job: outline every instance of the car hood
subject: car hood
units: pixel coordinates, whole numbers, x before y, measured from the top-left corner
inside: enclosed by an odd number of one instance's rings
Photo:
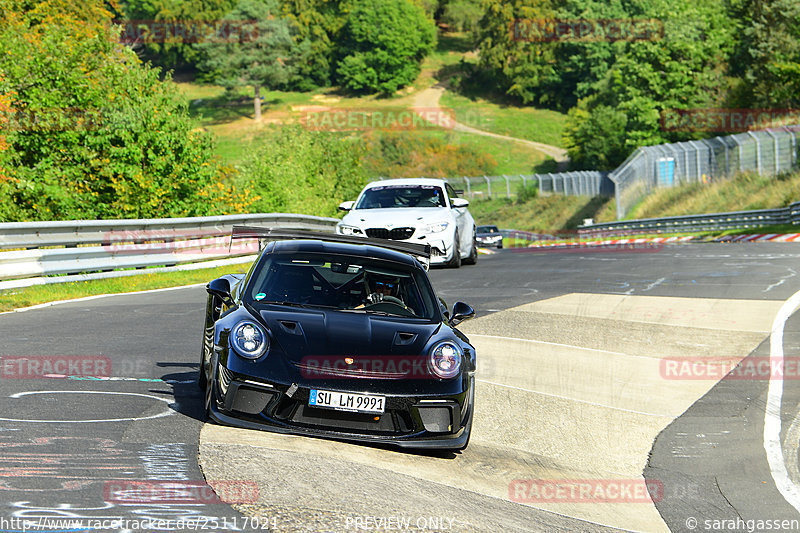
[[[389,356],[422,354],[429,340],[441,327],[441,323],[433,323],[404,321],[357,312],[297,310],[278,312],[263,310],[260,316],[270,330],[273,342],[277,343],[289,361],[297,363],[308,357],[343,356]]]
[[[434,208],[399,208],[365,209],[351,211],[342,219],[342,223],[365,228],[376,228],[417,227],[441,221],[452,221],[453,217],[449,209],[441,207]]]

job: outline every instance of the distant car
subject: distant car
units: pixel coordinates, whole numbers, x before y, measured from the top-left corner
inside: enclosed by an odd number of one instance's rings
[[[444,180],[419,178],[415,179],[397,179],[368,183],[355,201],[343,202],[338,209],[348,212],[337,226],[336,230],[339,234],[404,241],[419,244],[429,244],[440,252],[431,257],[431,264],[446,264],[453,267],[477,262],[477,249],[475,223],[467,208],[470,203],[465,199],[459,198],[455,189]]]
[[[472,427],[475,386],[476,350],[455,326],[475,313],[472,307],[458,301],[449,313],[433,290],[424,265],[431,247],[390,241],[298,232],[274,232],[260,228],[234,227],[234,235],[269,240],[247,275],[229,275],[209,282],[199,383],[204,390],[206,415],[219,423],[255,429],[417,448],[466,449]]]
[[[484,247],[494,247],[499,249],[503,249],[503,237],[496,225],[483,225],[481,226],[477,226],[476,233],[476,239],[479,244]]]

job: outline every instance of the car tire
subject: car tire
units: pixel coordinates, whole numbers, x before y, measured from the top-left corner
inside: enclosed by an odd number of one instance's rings
[[[206,357],[210,354],[213,349],[213,343],[214,329],[213,328],[204,327],[203,340],[200,364],[197,382],[199,388],[204,391],[207,385],[206,368]]]
[[[216,402],[216,390],[217,386],[215,373],[218,366],[218,360],[215,355],[211,358],[209,372],[205,389],[204,402],[204,413],[206,421],[212,421],[213,419],[211,415],[211,408],[212,402]]]
[[[497,249],[503,249],[503,245],[501,240],[500,243],[497,245]]]
[[[200,364],[197,382],[199,388],[204,391],[207,384],[206,370],[205,366],[207,357],[210,361],[213,352],[214,342],[214,323],[219,317],[219,310],[221,305],[215,296],[208,299],[207,306],[212,306],[206,310],[206,321],[203,333],[203,339]],[[208,323],[210,311],[212,323]]]
[[[473,233],[472,247],[469,255],[463,262],[467,265],[474,265],[477,263],[478,255],[477,246],[477,242],[474,234]]]
[[[449,262],[448,261],[448,266],[452,268],[459,268],[461,265],[461,259],[459,247],[458,243],[459,239],[458,231],[456,230],[454,237],[453,246],[454,250],[453,252],[453,256]]]

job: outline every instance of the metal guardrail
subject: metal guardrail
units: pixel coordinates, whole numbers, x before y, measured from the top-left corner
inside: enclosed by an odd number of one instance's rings
[[[259,251],[257,241],[245,241],[231,244],[230,236],[233,225],[252,225],[274,228],[322,231],[332,231],[339,219],[293,214],[250,214],[224,216],[163,219],[110,220],[0,223],[0,283],[0,289],[95,278],[124,276],[143,272],[118,269],[138,269],[161,267],[175,270],[213,266],[226,263],[245,262]]]
[[[502,197],[509,198],[517,196],[519,186],[537,185],[540,193],[560,194],[575,196],[614,196],[614,185],[608,176],[609,172],[593,171],[573,171],[557,173],[506,175],[497,176],[457,177],[443,178],[456,189],[464,189],[465,197],[469,199],[478,198],[493,198]],[[378,180],[387,180],[392,178],[379,177]]]
[[[579,226],[578,232],[582,235],[604,236],[611,235],[623,235],[647,233],[674,233],[686,231],[706,231],[751,228],[781,224],[800,224],[800,201],[783,208],[708,214],[643,219]]]

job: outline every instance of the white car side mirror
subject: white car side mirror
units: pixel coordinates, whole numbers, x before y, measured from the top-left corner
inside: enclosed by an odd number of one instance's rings
[[[465,199],[461,198],[455,198],[451,199],[452,208],[463,208],[468,207],[469,203],[469,201]]]
[[[355,202],[353,201],[346,201],[339,204],[338,209],[342,211],[348,211],[352,210],[353,207]]]

